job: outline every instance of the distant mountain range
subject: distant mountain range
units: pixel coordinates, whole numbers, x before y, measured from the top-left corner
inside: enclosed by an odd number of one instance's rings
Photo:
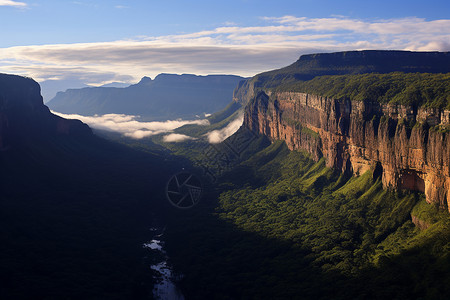
[[[81,79],[65,79],[61,80],[47,80],[39,82],[41,89],[41,93],[45,104],[55,97],[58,92],[65,91],[69,88],[72,89],[78,89],[90,87],[84,83]],[[130,83],[120,82],[110,82],[112,83],[105,84],[99,87],[113,87],[122,88],[130,86]]]
[[[231,101],[234,89],[243,78],[238,76],[228,75],[216,75],[200,76],[185,74],[181,75],[167,74],[160,74],[153,79],[144,76],[139,83],[124,88],[108,87],[94,87],[78,89],[70,89],[65,92],[60,92],[47,104],[52,110],[63,113],[87,115],[115,113],[120,114],[139,115],[145,120],[164,120],[180,118],[194,118],[205,113],[211,113],[221,110]]]

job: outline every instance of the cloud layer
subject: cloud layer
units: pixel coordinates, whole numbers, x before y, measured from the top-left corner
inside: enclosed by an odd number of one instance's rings
[[[160,73],[231,74],[250,76],[263,71],[287,65],[298,59],[299,55],[306,53],[370,49],[386,49],[434,51],[450,51],[450,19],[428,21],[417,17],[383,20],[366,20],[343,17],[315,18],[285,16],[280,18],[266,17],[262,18],[263,26],[243,27],[232,25],[193,33],[152,37],[141,37],[134,39],[111,42],[46,45],[0,48],[0,72],[15,73],[33,77],[40,81],[51,79],[81,78],[88,84],[102,84],[112,81],[137,80],[145,75],[152,77]],[[21,3],[0,0],[0,3]]]
[[[92,128],[109,131],[113,131],[121,133],[125,136],[137,139],[142,139],[142,138],[158,134],[169,132],[177,128],[188,124],[209,125],[209,120],[193,120],[189,121],[179,120],[171,120],[163,122],[142,122],[138,121],[138,116],[119,114],[112,114],[89,116],[85,116],[73,114],[64,114],[52,111],[55,114],[68,119],[78,119],[92,127]]]
[[[110,114],[89,116],[85,116],[74,114],[65,114],[52,111],[52,113],[67,119],[77,119],[87,124],[93,128],[103,130],[117,132],[127,137],[139,139],[158,134],[169,133],[163,137],[163,141],[168,142],[181,142],[189,140],[195,140],[196,138],[181,134],[171,133],[175,129],[188,124],[194,124],[203,126],[210,125],[209,121],[205,119],[199,120],[170,120],[163,122],[140,122],[138,116],[121,114]],[[204,135],[209,143],[213,144],[220,143],[233,134],[240,128],[243,122],[243,114],[240,114],[223,129],[212,131]]]
[[[233,134],[242,126],[244,118],[243,114],[240,114],[236,119],[231,122],[224,128],[219,130],[215,130],[208,133],[206,135],[209,143],[215,144],[220,143]]]
[[[172,133],[167,135],[166,134],[163,138],[163,141],[166,142],[182,142],[188,140],[194,140],[195,138],[186,135],[180,134]]]

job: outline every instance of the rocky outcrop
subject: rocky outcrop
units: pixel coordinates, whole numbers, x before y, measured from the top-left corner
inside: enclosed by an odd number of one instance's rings
[[[51,113],[47,106],[44,106],[39,84],[32,79],[13,75],[0,74],[0,150],[5,151],[15,144],[20,143],[34,137],[38,137],[44,135],[91,135],[92,133],[89,127],[85,124],[78,120],[70,120],[64,119]]]
[[[411,220],[415,226],[421,230],[425,230],[429,228],[431,225],[428,223],[422,220],[418,217],[414,215],[411,215]]]
[[[371,169],[380,171],[385,188],[414,190],[424,192],[429,203],[438,203],[441,208],[450,209],[450,134],[448,129],[450,116],[450,111],[409,107],[364,101],[337,100],[310,94],[290,92],[259,92],[248,104],[245,112],[244,125],[255,132],[263,134],[274,140],[284,140],[290,150],[301,149],[308,151],[316,161],[321,157],[325,157],[327,166],[357,175],[359,175]]]

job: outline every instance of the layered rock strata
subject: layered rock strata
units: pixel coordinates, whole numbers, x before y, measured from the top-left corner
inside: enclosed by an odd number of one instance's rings
[[[427,201],[431,203],[438,203],[441,208],[450,209],[450,134],[448,129],[450,125],[450,111],[446,110],[429,109],[387,104],[383,105],[377,102],[340,100],[302,93],[288,92],[276,92],[269,94],[261,92],[247,105],[243,125],[255,132],[263,134],[274,140],[284,140],[290,150],[301,149],[308,151],[315,160],[325,156],[327,166],[357,175],[361,174],[372,168],[381,174],[384,187],[394,189],[404,189],[420,191],[425,193]]]

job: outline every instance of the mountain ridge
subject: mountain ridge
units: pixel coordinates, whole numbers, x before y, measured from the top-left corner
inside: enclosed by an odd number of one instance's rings
[[[412,72],[445,73],[450,69],[450,52],[420,52],[393,50],[363,50],[359,51],[350,51],[302,55],[297,61],[286,67],[279,69],[258,74],[244,82],[240,83],[233,93],[233,100],[244,105],[257,95],[258,91],[270,89],[280,85],[301,81],[307,81],[319,76],[328,75],[339,75],[354,74],[403,72],[408,73]]]
[[[116,88],[94,87],[79,89],[70,89],[65,92],[60,92],[47,104],[52,110],[63,113],[87,115],[116,113],[134,115],[138,115],[147,120],[157,121],[181,118],[196,118],[196,116],[221,110],[227,105],[232,97],[232,93],[236,85],[245,78],[233,75],[213,75],[201,76],[190,74],[179,75],[162,73],[152,79],[144,76],[138,83],[125,88]]]

